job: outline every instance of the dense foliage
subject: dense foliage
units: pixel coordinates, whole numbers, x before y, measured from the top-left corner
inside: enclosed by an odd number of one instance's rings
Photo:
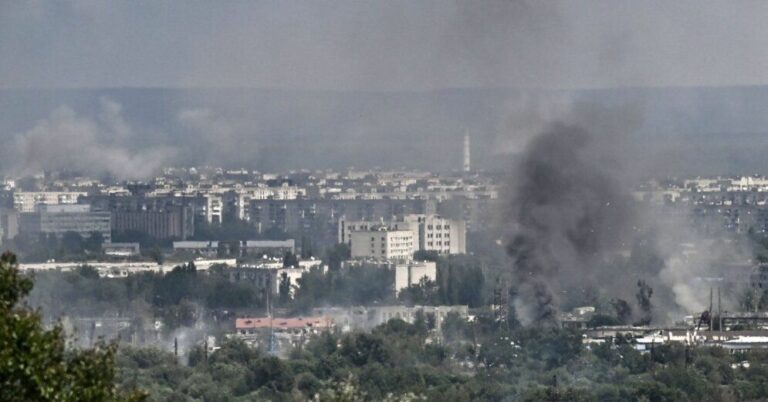
[[[21,234],[8,241],[4,246],[17,251],[18,255],[23,261],[30,262],[43,262],[51,259],[73,261],[82,261],[102,254],[102,244],[104,240],[102,235],[97,232],[93,232],[88,236],[84,237],[75,232],[66,232],[61,236],[41,234],[37,235],[25,235]]]
[[[281,360],[236,341],[230,341],[208,357],[200,349],[190,356],[188,366],[178,363],[171,355],[156,351],[124,349],[119,359],[122,386],[137,386],[150,391],[153,400],[245,401],[250,400],[301,401],[315,398],[322,400],[531,401],[716,401],[764,400],[768,395],[768,354],[760,352],[732,355],[719,348],[687,348],[682,345],[661,345],[643,353],[621,337],[613,342],[586,346],[578,332],[551,328],[508,328],[489,314],[482,314],[475,323],[467,323],[454,317],[445,321],[444,336],[438,337],[422,319],[412,325],[395,319],[369,333],[323,334],[314,338],[300,350],[295,350],[288,359]]]
[[[35,276],[36,286],[29,299],[32,305],[42,307],[49,317],[59,317],[63,315],[94,316],[112,315],[157,317],[163,320],[168,329],[184,326],[191,326],[200,316],[200,311],[236,309],[260,309],[264,304],[263,292],[254,284],[247,282],[231,282],[222,267],[212,267],[210,273],[201,272],[191,263],[176,267],[173,271],[165,275],[153,273],[141,273],[122,278],[101,278],[94,269],[86,266],[72,272],[40,272]]]
[[[324,334],[310,340],[283,360],[234,340],[224,342],[218,351],[208,354],[200,346],[181,358],[160,350],[123,347],[117,355],[117,379],[119,388],[147,390],[152,401],[304,401],[431,400],[440,401],[715,401],[764,400],[768,397],[768,353],[730,354],[720,348],[688,348],[682,345],[661,345],[644,352],[637,351],[629,338],[622,337],[600,344],[584,344],[581,333],[557,328],[521,328],[514,318],[514,308],[505,320],[486,307],[494,297],[482,259],[470,256],[442,257],[425,255],[438,263],[438,280],[421,282],[395,297],[393,290],[381,283],[391,283],[391,271],[370,267],[340,267],[349,250],[342,245],[327,252],[334,263],[327,274],[315,269],[296,284],[281,279],[279,297],[272,302],[289,311],[304,312],[319,305],[348,305],[404,302],[422,304],[470,304],[476,319],[469,323],[453,313],[444,318],[440,332],[429,317],[419,316],[413,325],[395,319],[375,329],[372,333]],[[193,264],[186,264],[167,275],[141,274],[119,279],[99,278],[94,269],[38,274],[30,302],[45,307],[47,314],[96,314],[112,311],[123,313],[143,310],[163,320],[169,328],[193,326],[199,310],[262,309],[265,301],[253,283],[231,283],[222,266],[205,273],[196,270]],[[589,326],[630,323],[629,301],[608,300],[600,305]],[[109,386],[114,372],[110,364],[113,348],[101,348],[87,353],[104,357],[91,365],[98,367],[104,377],[92,377],[103,386]],[[649,299],[650,290],[638,284],[639,305]],[[61,344],[62,361],[71,361]],[[290,287],[294,287],[295,299],[288,297]]]
[[[0,401],[93,401],[142,400],[144,395],[136,393],[124,396],[113,383],[115,375],[114,358],[116,349],[114,345],[102,345],[90,350],[65,350],[65,342],[60,326],[47,330],[43,328],[39,314],[24,307],[20,302],[32,290],[33,282],[28,278],[21,276],[17,268],[16,257],[6,252],[0,259]]]

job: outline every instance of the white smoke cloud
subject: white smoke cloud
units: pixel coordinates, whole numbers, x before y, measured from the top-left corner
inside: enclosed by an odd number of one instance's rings
[[[91,173],[109,173],[119,178],[139,178],[148,176],[175,158],[175,151],[167,147],[160,147],[136,149],[132,146],[136,134],[123,117],[121,105],[107,98],[102,98],[100,102],[100,111],[96,117],[81,116],[69,106],[60,106],[47,117],[35,123],[33,127],[27,131],[15,134],[10,147],[6,148],[5,160],[10,160],[12,168],[18,174],[32,174],[43,170],[64,171],[75,171]]]

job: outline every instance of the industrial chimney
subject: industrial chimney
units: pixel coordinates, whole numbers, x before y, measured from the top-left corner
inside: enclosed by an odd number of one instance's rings
[[[470,172],[471,168],[470,153],[470,138],[469,133],[467,130],[464,137],[463,154],[463,171],[466,173]]]

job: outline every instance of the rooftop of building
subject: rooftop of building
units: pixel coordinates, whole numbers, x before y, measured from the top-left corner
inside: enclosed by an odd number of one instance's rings
[[[251,329],[261,329],[265,328],[282,329],[324,328],[330,328],[333,324],[332,318],[323,316],[318,316],[314,317],[279,318],[275,317],[250,317],[236,319],[235,326],[236,330]]]

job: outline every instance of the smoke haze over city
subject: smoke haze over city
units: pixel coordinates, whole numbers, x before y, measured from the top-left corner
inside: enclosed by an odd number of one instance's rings
[[[0,400],[164,401],[592,401],[768,401],[765,379],[768,369],[768,93],[768,3],[763,1],[504,0],[154,1],[0,1],[0,247],[0,325]]]

